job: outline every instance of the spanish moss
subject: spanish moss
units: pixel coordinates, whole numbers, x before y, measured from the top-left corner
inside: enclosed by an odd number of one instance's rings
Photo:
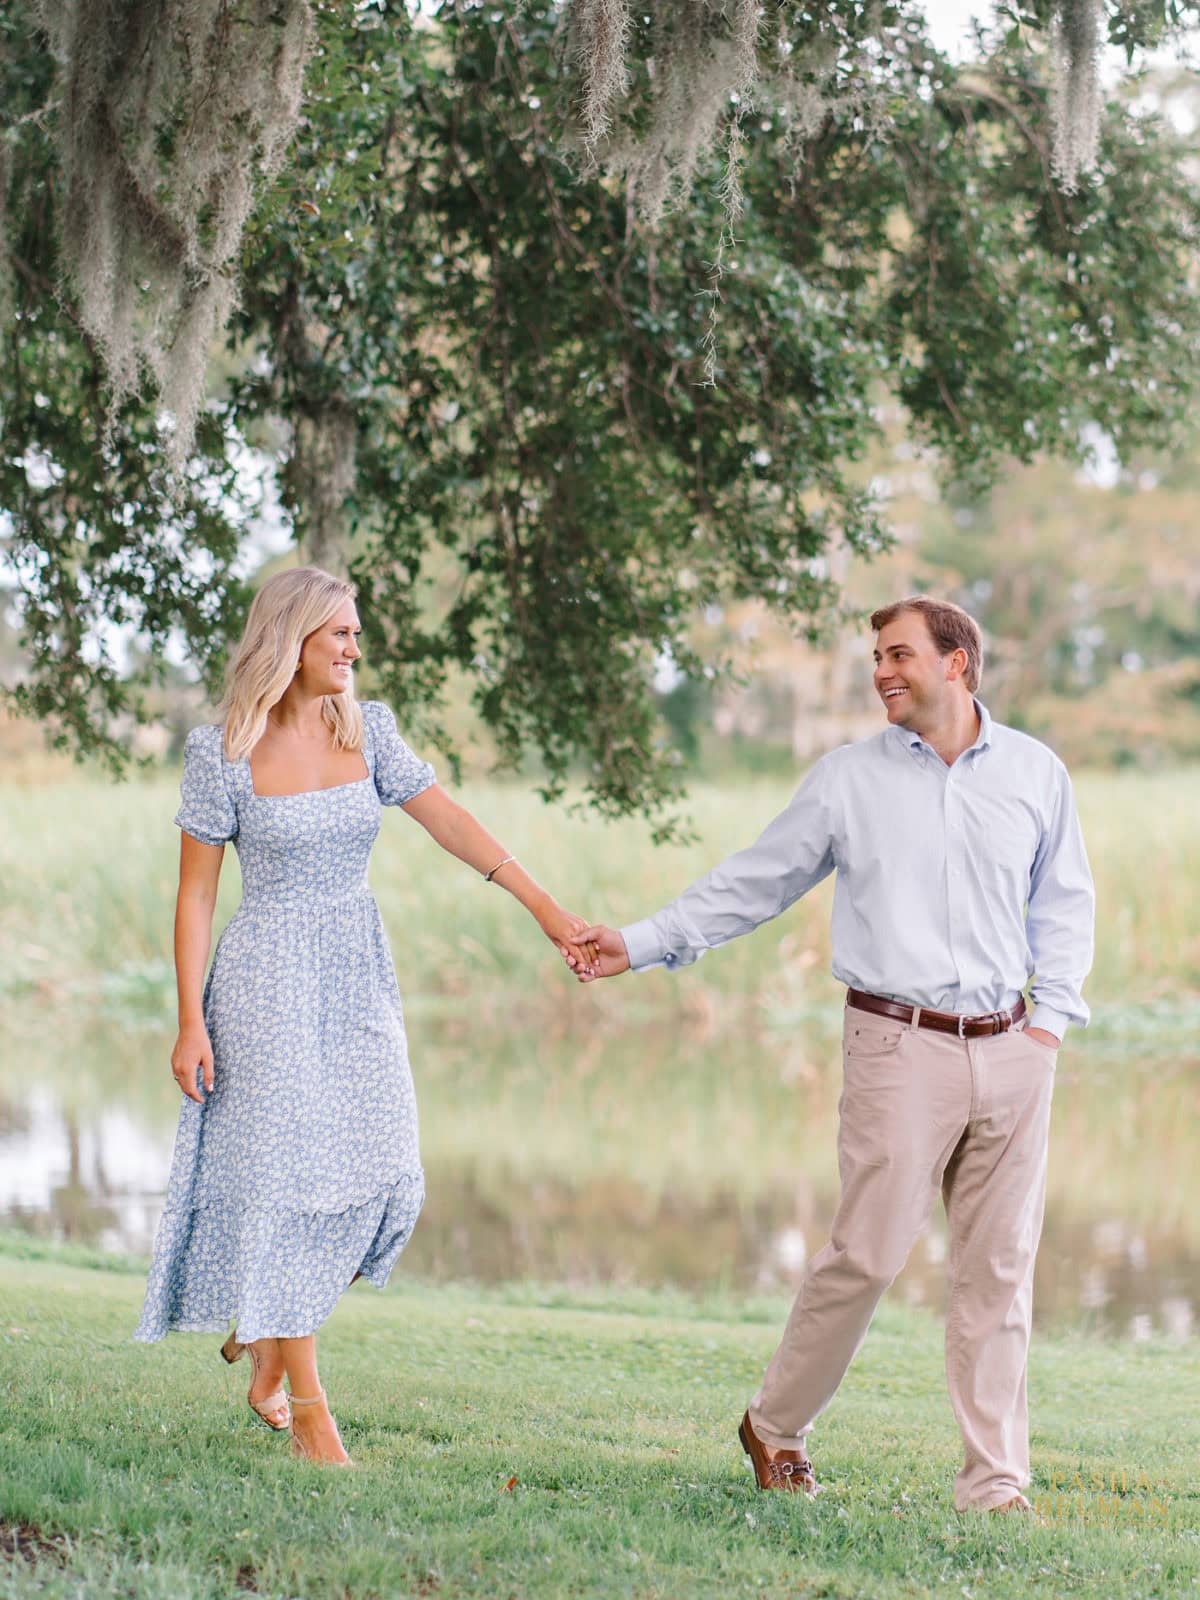
[[[1055,22],[1053,37],[1055,76],[1052,98],[1054,134],[1052,159],[1054,175],[1065,192],[1075,192],[1080,175],[1094,167],[1097,154],[1102,104],[1100,61],[1104,0],[1064,0]]]
[[[58,137],[63,185],[61,259],[63,277],[105,368],[111,416],[150,379],[171,419],[169,458],[178,469],[189,455],[204,398],[208,350],[237,304],[236,265],[245,226],[261,184],[279,169],[297,121],[310,26],[309,0],[40,0],[40,11],[58,66]]]
[[[569,54],[581,78],[578,145],[589,168],[598,164],[624,177],[634,210],[650,225],[685,198],[701,165],[723,144],[728,155],[721,190],[726,200],[726,223],[731,226],[740,196],[737,162],[740,123],[753,110],[768,116],[797,161],[833,114],[854,117],[870,137],[887,137],[887,65],[904,47],[902,22],[884,23],[882,8],[826,5],[804,13],[805,36],[798,36],[797,12],[770,0],[661,0],[646,16],[644,79],[631,56],[634,36],[626,0],[571,0]],[[1067,192],[1095,162],[1102,104],[1099,61],[1103,31],[1103,0],[1059,0],[1052,33],[1055,71],[1050,98],[1053,127],[1053,174]]]

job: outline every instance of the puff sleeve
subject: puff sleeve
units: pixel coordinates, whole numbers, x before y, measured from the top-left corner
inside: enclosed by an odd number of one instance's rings
[[[370,731],[374,756],[374,781],[381,802],[385,805],[403,805],[437,782],[434,768],[416,755],[400,736],[392,710],[381,702],[364,702],[362,709]]]
[[[181,804],[174,820],[174,824],[203,844],[224,845],[236,836],[238,829],[237,813],[226,784],[222,729],[215,725],[205,725],[193,729],[187,736],[184,749],[184,769],[181,785]]]

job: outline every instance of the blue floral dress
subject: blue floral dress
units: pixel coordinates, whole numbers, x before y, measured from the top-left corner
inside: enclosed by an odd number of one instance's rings
[[[248,760],[226,761],[221,727],[199,726],[188,735],[177,825],[205,844],[235,843],[243,877],[243,902],[220,936],[204,990],[204,1016],[214,1052],[214,1087],[201,1104],[185,1097],[136,1340],[155,1341],[169,1330],[222,1331],[233,1321],[240,1340],[311,1334],[323,1323],[357,1271],[381,1290],[413,1229],[424,1198],[416,1107],[398,985],[381,918],[366,877],[383,805],[403,805],[435,782],[435,773],[406,746],[386,705],[364,702],[366,776],[355,782],[292,795],[265,797],[253,793]]]

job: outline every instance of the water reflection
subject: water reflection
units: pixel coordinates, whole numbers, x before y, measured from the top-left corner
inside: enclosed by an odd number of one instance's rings
[[[784,1290],[827,1236],[837,1194],[835,1135],[839,1074],[836,1011],[795,1018],[751,1037],[701,1014],[694,1028],[665,1036],[651,1026],[614,1028],[599,1009],[515,1031],[493,1018],[426,1014],[410,1003],[409,1031],[419,1088],[429,1200],[403,1267],[431,1278],[669,1284],[695,1289]],[[1127,1338],[1195,1336],[1200,1293],[1200,1123],[1194,1114],[1198,1063],[1178,1048],[1142,1043],[1139,1059],[1102,1027],[1064,1051],[1056,1092],[1047,1212],[1035,1290],[1035,1318],[1041,1326],[1071,1322]],[[130,1011],[54,1010],[33,996],[11,1002],[0,1030],[0,1224],[136,1254],[149,1251],[167,1172],[179,1099],[165,1063],[172,1039],[165,994],[152,992]],[[892,1293],[939,1310],[944,1307],[946,1238],[940,1203]]]

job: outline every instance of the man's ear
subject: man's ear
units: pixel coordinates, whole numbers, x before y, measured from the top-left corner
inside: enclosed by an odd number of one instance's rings
[[[947,681],[956,681],[962,677],[967,667],[968,661],[967,652],[962,647],[958,647],[946,656],[946,673]]]

